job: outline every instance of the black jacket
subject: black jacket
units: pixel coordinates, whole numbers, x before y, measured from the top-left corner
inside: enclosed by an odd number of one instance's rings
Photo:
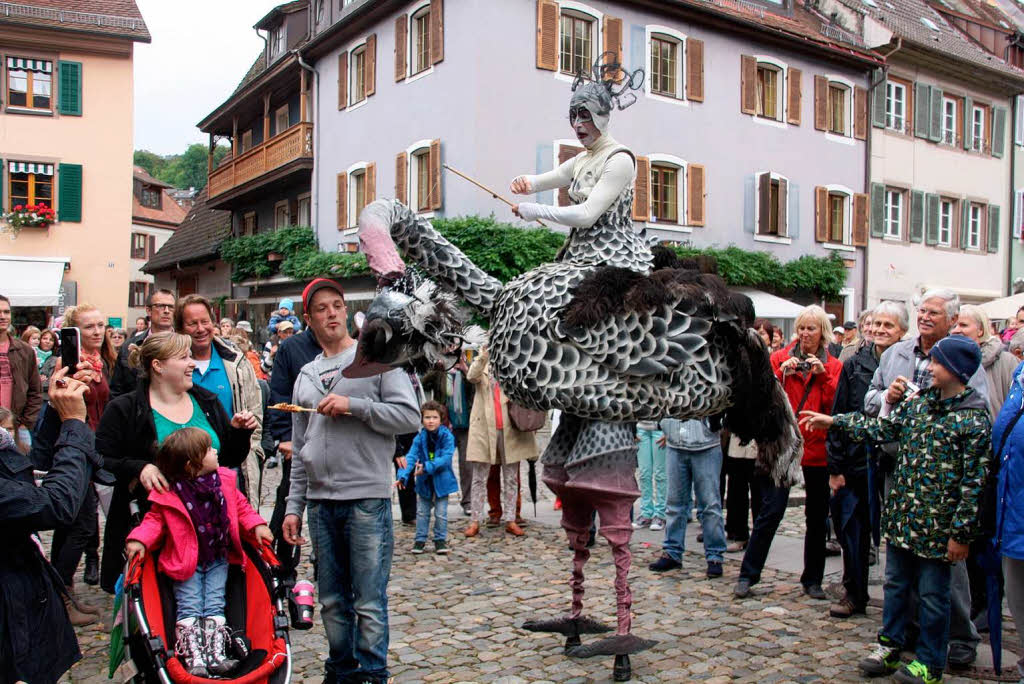
[[[145,466],[155,462],[157,449],[156,430],[149,398],[149,383],[141,379],[136,390],[113,399],[107,406],[96,434],[96,447],[103,458],[104,469],[112,473],[116,479],[106,522],[101,567],[101,588],[113,594],[116,582],[124,568],[123,548],[128,534],[132,528],[129,504],[134,498],[144,514],[148,508],[148,494],[137,479]],[[251,430],[232,428],[227,414],[216,395],[202,387],[194,386],[188,391],[196,400],[220,440],[219,462],[221,466],[231,468],[240,466],[249,453]]]
[[[839,379],[833,406],[832,415],[863,412],[865,395],[870,387],[871,381],[879,362],[874,353],[874,345],[866,344],[860,347],[855,354],[845,362]],[[827,466],[830,475],[864,475],[867,470],[868,447],[866,442],[854,442],[838,430],[829,430],[826,440]]]
[[[13,449],[0,451],[0,562],[0,682],[56,682],[81,656],[76,638],[62,601],[62,582],[30,536],[33,532],[70,524],[75,520],[88,486],[91,470],[97,462],[93,434],[84,422],[74,420],[61,423],[55,411],[50,410],[44,419],[34,441],[32,458]],[[49,468],[39,488],[34,485],[33,467],[37,463]]]
[[[148,336],[151,330],[147,329],[134,335],[123,344],[118,354],[117,360],[109,384],[110,396],[111,400],[119,396],[135,390],[138,383],[138,370],[129,363],[130,347],[134,345],[139,346]]]
[[[280,346],[275,356],[270,382],[270,404],[285,403],[292,403],[293,387],[302,367],[314,359],[323,350],[309,328],[304,331],[296,334],[284,341]],[[269,429],[272,437],[279,442],[292,440],[292,414],[281,411],[271,411]]]

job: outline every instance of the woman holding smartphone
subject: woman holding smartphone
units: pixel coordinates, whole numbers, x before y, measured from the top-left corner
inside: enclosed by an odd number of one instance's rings
[[[51,562],[64,582],[72,599],[68,614],[75,626],[93,623],[101,612],[77,600],[73,591],[74,576],[82,556],[86,554],[86,566],[83,579],[89,584],[98,584],[99,561],[98,556],[99,537],[98,533],[97,496],[94,488],[90,485],[76,519],[69,525],[55,529],[51,553]],[[98,428],[101,416],[109,399],[109,379],[116,360],[116,353],[106,333],[105,317],[95,306],[85,304],[67,309],[65,316],[65,329],[74,328],[78,330],[78,370],[88,372],[88,390],[85,395],[88,427],[94,432]],[[70,334],[63,333],[68,339],[64,342],[74,344]]]

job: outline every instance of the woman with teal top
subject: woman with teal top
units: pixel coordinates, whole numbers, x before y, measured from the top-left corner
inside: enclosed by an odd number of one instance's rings
[[[192,376],[195,365],[191,358],[191,338],[171,332],[152,334],[138,347],[132,346],[130,361],[140,369],[140,381],[135,391],[117,397],[108,404],[96,433],[96,448],[104,459],[104,467],[115,475],[116,481],[106,524],[100,579],[101,588],[111,593],[124,564],[122,553],[127,535],[132,526],[128,503],[135,499],[144,513],[148,508],[148,491],[167,491],[168,483],[155,464],[156,450],[169,434],[184,427],[196,427],[209,433],[223,467],[240,467],[248,454],[250,436],[256,425],[256,418],[248,410],[229,417],[215,394],[193,384]]]

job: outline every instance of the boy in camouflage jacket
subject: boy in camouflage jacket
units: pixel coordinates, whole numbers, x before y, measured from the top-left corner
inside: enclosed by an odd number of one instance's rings
[[[883,529],[887,542],[886,572],[883,622],[874,651],[859,664],[866,675],[895,674],[894,681],[927,684],[942,681],[949,636],[950,596],[950,564],[966,558],[969,543],[980,534],[979,508],[991,460],[991,430],[988,410],[963,406],[974,390],[965,386],[981,362],[981,350],[975,342],[959,335],[941,339],[932,349],[929,369],[933,377],[933,387],[897,405],[887,418],[873,418],[855,412],[832,417],[804,410],[800,422],[810,429],[841,429],[852,441],[897,442],[898,456],[893,485],[883,508]],[[919,597],[920,634],[914,663],[900,667],[900,657],[910,605],[911,590],[916,587]]]

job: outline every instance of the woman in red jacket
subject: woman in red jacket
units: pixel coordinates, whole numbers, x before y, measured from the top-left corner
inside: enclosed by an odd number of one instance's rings
[[[795,413],[805,409],[830,414],[842,365],[827,349],[830,324],[827,314],[820,306],[812,305],[804,309],[796,319],[797,341],[771,354],[770,361],[777,379],[781,382]],[[800,428],[805,443],[802,464],[806,493],[805,506],[806,528],[804,544],[804,569],[800,580],[806,594],[817,599],[826,599],[822,585],[825,563],[826,523],[829,512],[829,489],[824,435]],[[789,489],[774,486],[770,478],[759,474],[762,496],[762,505],[745,553],[739,579],[733,594],[739,597],[748,596],[751,586],[758,581],[776,531],[788,504]]]

